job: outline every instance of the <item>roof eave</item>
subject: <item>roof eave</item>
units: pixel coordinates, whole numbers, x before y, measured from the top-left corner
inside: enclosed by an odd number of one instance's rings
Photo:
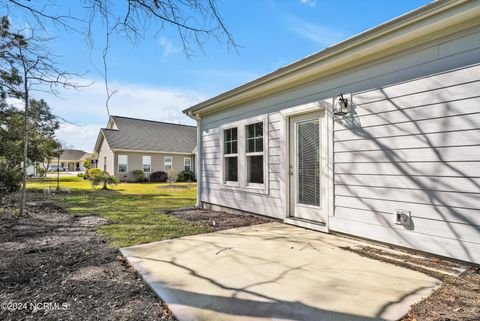
[[[337,44],[252,81],[184,110],[187,115],[197,115],[212,112],[217,109],[230,107],[236,104],[259,98],[260,92],[272,92],[289,86],[293,87],[302,84],[302,80],[309,79],[315,74],[350,63],[362,57],[367,57],[379,52],[384,48],[393,44],[398,46],[415,38],[420,38],[426,34],[441,30],[449,25],[457,24],[462,21],[479,15],[480,10],[479,1],[459,0],[451,0],[447,1],[437,1],[426,5],[341,42]],[[457,13],[456,19],[449,20],[440,18],[434,23],[429,22],[422,25],[423,33],[417,29],[407,28],[416,23],[420,23],[439,16],[462,6],[467,7]],[[392,36],[395,32],[398,35]]]

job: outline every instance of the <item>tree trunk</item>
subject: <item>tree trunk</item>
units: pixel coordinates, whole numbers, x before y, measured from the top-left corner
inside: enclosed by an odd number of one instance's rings
[[[24,73],[24,129],[24,145],[23,154],[22,177],[22,186],[20,203],[19,216],[23,216],[25,214],[26,192],[27,172],[26,174],[28,155],[28,120],[29,98],[29,91],[27,78],[28,76],[26,72],[26,68],[24,68],[25,72]]]

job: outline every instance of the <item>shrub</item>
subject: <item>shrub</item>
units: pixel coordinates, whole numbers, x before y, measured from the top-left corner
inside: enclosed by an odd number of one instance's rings
[[[138,169],[136,171],[135,169],[132,173],[134,176],[136,180],[136,181],[141,182],[145,182],[147,179],[143,171]]]
[[[182,171],[178,174],[177,181],[182,182],[188,182],[195,181],[195,176],[193,172],[188,170],[186,171]]]
[[[111,175],[104,171],[102,173],[102,171],[98,174],[92,175],[90,180],[93,186],[103,185],[101,189],[107,190],[109,185],[115,185],[119,183],[119,179]]]
[[[156,171],[158,172],[153,172],[150,176],[150,181],[153,182],[167,182],[168,176],[168,175],[166,172],[162,171]]]
[[[16,192],[20,190],[21,184],[22,176],[20,168],[13,168],[9,167],[6,163],[0,160],[0,201],[3,201],[5,197],[11,194]]]
[[[94,177],[94,176],[102,174],[102,173],[101,169],[97,168],[93,168],[88,170],[87,171],[88,177],[86,178],[91,179]]]
[[[78,172],[77,177],[84,177],[84,173],[79,173]]]

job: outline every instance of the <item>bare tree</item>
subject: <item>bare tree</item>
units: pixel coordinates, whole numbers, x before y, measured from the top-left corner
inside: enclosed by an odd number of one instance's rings
[[[2,31],[0,47],[0,72],[2,88],[6,88],[8,96],[22,100],[24,111],[24,118],[23,129],[24,133],[23,144],[22,184],[19,216],[24,215],[24,211],[26,198],[26,187],[28,159],[29,114],[32,91],[49,92],[57,95],[57,87],[72,88],[80,87],[72,79],[75,75],[67,73],[58,68],[56,63],[52,58],[52,54],[47,50],[46,43],[48,43],[49,39],[38,37],[32,29],[26,29],[19,31],[10,31],[9,21],[7,17],[2,17]]]
[[[108,56],[112,40],[112,36],[123,37],[136,44],[138,40],[144,40],[147,32],[153,32],[156,38],[167,28],[174,29],[182,45],[183,51],[188,58],[192,57],[197,49],[205,54],[205,43],[211,39],[225,44],[228,50],[232,49],[237,52],[239,47],[235,41],[233,36],[223,19],[218,9],[217,0],[121,0],[116,1],[108,0],[83,0],[82,10],[73,10],[72,4],[57,0],[47,0],[34,2],[26,0],[0,0],[0,8],[4,8],[9,14],[20,16],[28,20],[30,24],[35,25],[45,31],[51,32],[51,25],[71,31],[75,31],[86,34],[85,38],[87,45],[91,48],[95,48],[93,33],[104,33],[104,41],[101,45],[102,51],[102,68],[96,68],[104,80],[106,95],[105,107],[109,115],[109,101],[115,93],[109,86],[108,79]],[[64,14],[58,14],[60,10]],[[103,29],[98,29],[99,25]]]

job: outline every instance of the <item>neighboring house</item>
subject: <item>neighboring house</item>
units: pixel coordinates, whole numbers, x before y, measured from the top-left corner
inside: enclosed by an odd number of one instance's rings
[[[82,150],[72,149],[65,149],[62,153],[59,159],[52,159],[49,170],[56,171],[58,167],[61,171],[85,171],[84,162],[88,159],[93,159],[93,153],[89,153]]]
[[[143,170],[147,177],[152,173],[158,171],[170,172],[172,170],[177,173],[184,170],[194,171],[196,138],[196,127],[163,122],[117,116],[111,116],[106,127],[100,130],[95,147],[95,151],[98,156],[97,167],[124,181],[132,181],[136,179],[132,173],[135,170]]]
[[[326,232],[333,231],[416,249],[480,264],[480,1],[436,1],[220,95],[185,110],[186,114],[197,120],[198,133],[198,201],[203,207],[239,210],[282,219],[287,223]],[[347,108],[340,108],[346,102]]]

